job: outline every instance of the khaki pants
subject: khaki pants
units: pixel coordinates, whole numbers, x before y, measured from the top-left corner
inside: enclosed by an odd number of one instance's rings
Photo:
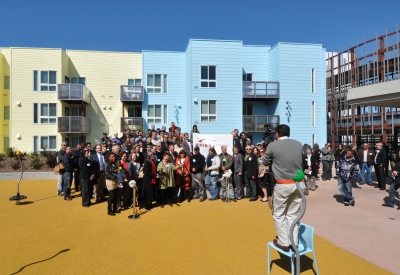
[[[273,218],[277,232],[278,236],[278,243],[283,246],[287,246],[291,245],[290,240],[289,233],[290,227],[297,216],[299,215],[301,206],[302,199],[300,193],[297,189],[295,184],[276,184],[274,189],[273,200]],[[294,226],[293,238],[294,236],[295,245],[297,245],[298,239],[298,225]]]
[[[106,198],[105,197],[103,191],[106,185],[105,184],[105,173],[103,172],[104,173],[100,173],[98,178],[97,179],[97,184],[94,185],[94,197],[95,201]]]

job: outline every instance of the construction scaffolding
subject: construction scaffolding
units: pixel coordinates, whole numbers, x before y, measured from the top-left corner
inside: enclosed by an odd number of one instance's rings
[[[369,106],[349,105],[347,98],[349,89],[370,85],[375,85],[378,93],[380,83],[399,79],[400,64],[399,39],[399,32],[398,25],[396,25],[396,31],[388,33],[387,29],[385,35],[378,35],[377,31],[374,38],[367,40],[365,38],[361,44],[357,41],[355,46],[349,47],[345,50],[339,50],[335,53],[327,53],[326,65],[327,125],[327,136],[333,148],[335,148],[335,143],[350,144],[356,143],[359,147],[362,143],[366,142],[372,145],[381,140],[389,143],[392,148],[399,143],[400,131],[396,131],[400,128],[400,106],[396,107]]]

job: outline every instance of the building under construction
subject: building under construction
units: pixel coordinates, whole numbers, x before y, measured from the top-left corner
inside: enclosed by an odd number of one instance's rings
[[[355,46],[349,47],[345,50],[341,50],[335,53],[327,53],[326,65],[327,121],[327,137],[334,148],[338,143],[347,144],[355,143],[359,146],[366,141],[373,147],[377,141],[386,141],[392,149],[400,142],[400,90],[399,71],[400,67],[399,36],[398,25],[396,31],[390,33],[380,34],[376,33],[374,38],[362,41],[357,41]]]

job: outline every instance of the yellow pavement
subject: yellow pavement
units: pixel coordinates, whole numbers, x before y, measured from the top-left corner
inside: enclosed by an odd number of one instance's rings
[[[86,208],[81,207],[81,197],[75,198],[71,201],[64,201],[62,197],[56,196],[56,180],[21,180],[21,193],[28,196],[23,205],[16,205],[8,199],[16,194],[16,181],[0,181],[1,188],[0,201],[1,216],[0,231],[0,274],[163,274],[267,274],[267,256],[266,243],[274,238],[276,234],[271,214],[266,204],[257,201],[252,203],[247,200],[229,203],[205,201],[201,203],[197,200],[162,209],[158,207],[151,211],[142,215],[140,219],[133,221],[127,219],[131,209],[111,217],[106,214],[106,202]],[[315,242],[320,274],[392,274],[316,236]],[[290,274],[290,260],[272,250],[272,267],[271,274]],[[315,274],[312,268],[312,254],[302,257],[302,274]]]

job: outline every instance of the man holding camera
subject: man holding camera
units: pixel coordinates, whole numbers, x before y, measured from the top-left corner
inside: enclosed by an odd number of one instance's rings
[[[296,186],[296,182],[292,179],[297,175],[299,169],[302,171],[302,144],[298,141],[289,138],[290,134],[290,130],[289,126],[283,124],[276,127],[276,131],[275,135],[276,141],[269,144],[265,154],[262,158],[264,165],[271,165],[274,172],[276,183],[273,194],[273,217],[278,236],[278,239],[273,241],[274,245],[285,251],[289,251],[291,245],[297,245],[298,237],[298,226],[294,226],[293,236],[295,244],[290,244],[289,230],[293,222],[299,216],[302,201],[300,193]]]
[[[331,148],[331,144],[328,142],[322,150],[321,149],[322,157],[323,170],[322,179],[323,181],[330,180],[332,177],[332,170],[333,162],[335,159],[334,153]]]

